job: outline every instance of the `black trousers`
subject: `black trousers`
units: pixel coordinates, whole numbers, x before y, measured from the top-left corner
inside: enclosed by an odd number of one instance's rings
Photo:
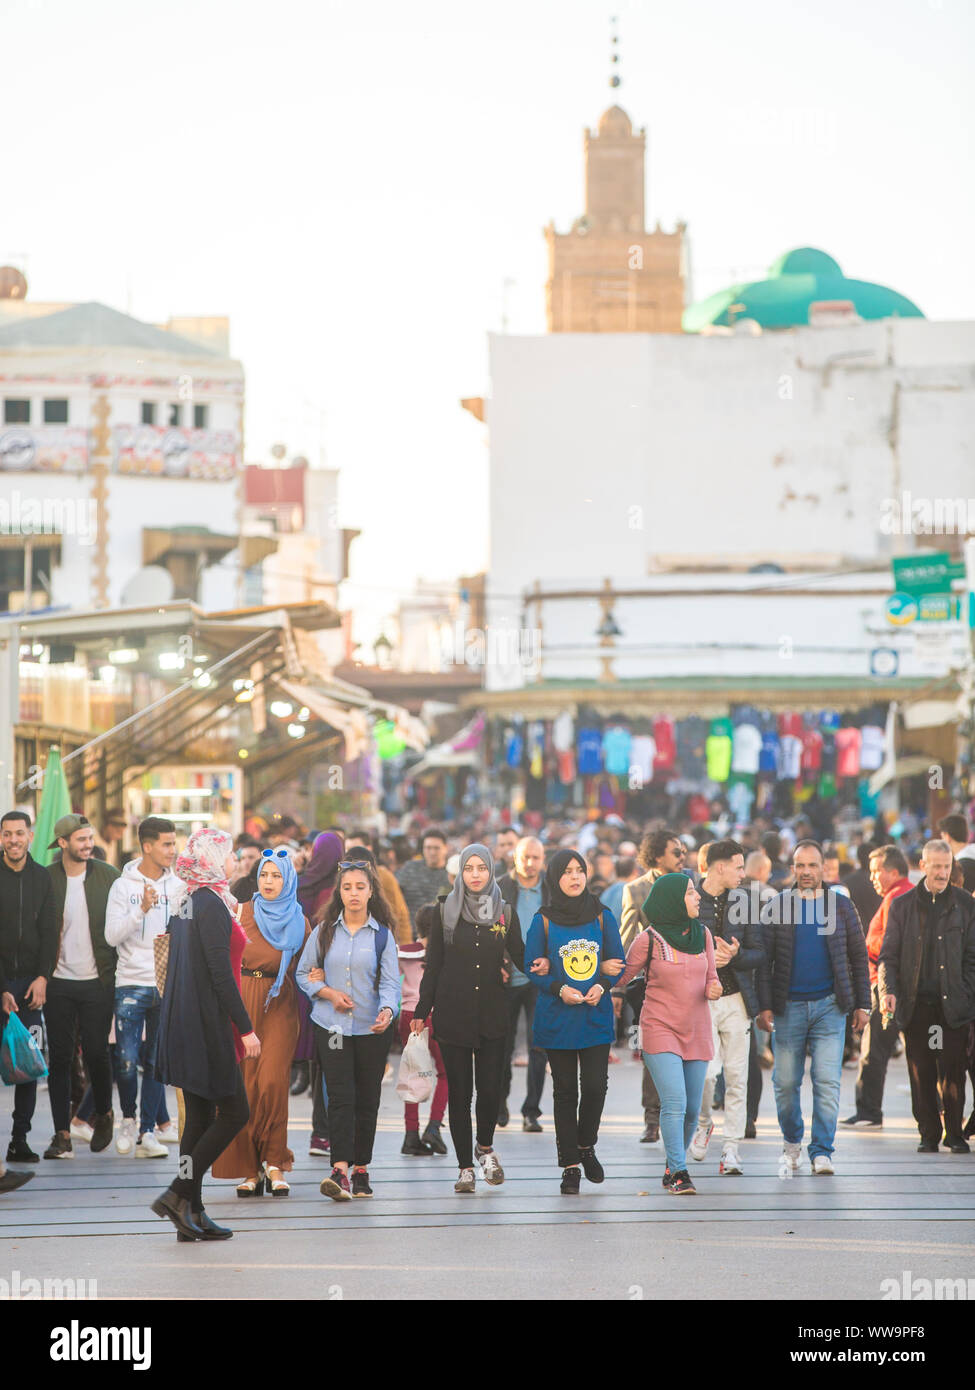
[[[884,1029],[878,987],[873,985],[871,991],[871,1013],[861,1039],[860,1060],[855,1094],[856,1100],[855,1110],[858,1117],[878,1121],[882,1119],[883,1097],[887,1068],[898,1038],[898,1029],[893,1025]]]
[[[392,1026],[382,1033],[347,1036],[314,1024],[316,1053],[324,1076],[328,1097],[328,1129],[332,1162],[343,1162],[366,1168],[372,1159],[381,1095],[381,1087],[392,1036]]]
[[[30,1130],[36,1104],[37,1082],[31,1081],[16,1085],[14,1089],[14,1104],[12,1118],[12,1140],[25,1139]],[[41,1010],[29,1008],[26,1003],[26,994],[35,977],[7,980],[6,990],[14,995],[18,1008],[18,1020],[32,1033],[39,1047],[43,1047],[43,1015]],[[7,1016],[3,1015],[0,1019],[0,1036]]]
[[[112,1075],[108,1040],[114,1012],[114,988],[107,990],[100,980],[77,981],[52,978],[48,983],[44,1012],[47,1029],[49,1054],[49,1076],[48,1085],[54,1130],[68,1133],[70,1124],[72,1070],[76,1045],[76,1031],[80,1033],[82,1053],[91,1084],[96,1115],[108,1113],[112,1108]]]
[[[941,1006],[918,1001],[915,1005],[912,1017],[904,1032],[913,1110],[922,1142],[938,1144],[942,1138],[942,1109],[944,1134],[949,1142],[961,1141],[962,1135],[969,1025],[951,1029],[945,1024]]]
[[[545,1050],[532,1046],[532,1031],[536,997],[536,991],[534,985],[509,986],[506,993],[510,1011],[510,1023],[506,1046],[502,1086],[502,1104],[507,1104],[512,1080],[512,1063],[521,1012],[525,1012],[528,1054],[526,1097],[521,1110],[523,1117],[537,1120],[541,1112],[541,1097],[544,1086],[546,1062]]]
[[[327,1108],[323,1092],[323,1075],[321,1065],[316,1054],[309,1060],[309,1081],[312,1103],[312,1134],[324,1138],[328,1138],[329,1133]]]
[[[608,1060],[610,1045],[606,1043],[580,1049],[546,1049],[553,1080],[553,1105],[558,1161],[562,1168],[580,1162],[580,1147],[595,1147],[608,1084]]]
[[[226,1097],[214,1100],[183,1090],[185,1121],[180,1141],[180,1175],[171,1185],[172,1191],[182,1198],[190,1198],[192,1211],[199,1212],[202,1208],[202,1184],[205,1174],[248,1121],[250,1112],[243,1079],[238,1067],[234,1092]]]
[[[480,1039],[476,1048],[439,1041],[448,1083],[448,1120],[459,1168],[473,1168],[473,1149],[471,1110],[476,1086],[476,1132],[478,1145],[485,1150],[492,1147],[501,1098],[504,1061],[507,1039],[503,1036],[495,1039]]]

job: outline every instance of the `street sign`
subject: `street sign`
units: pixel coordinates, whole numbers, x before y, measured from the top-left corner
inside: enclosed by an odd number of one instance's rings
[[[894,627],[904,628],[916,622],[945,622],[958,620],[962,617],[963,605],[963,595],[946,592],[921,594],[917,595],[898,591],[891,595],[885,602],[885,613],[888,623]]]
[[[895,591],[916,595],[948,592],[952,580],[965,578],[966,570],[964,562],[954,562],[946,551],[891,559]]]
[[[897,676],[899,667],[899,654],[895,648],[879,647],[871,650],[870,657],[870,675],[874,677],[893,678]]]

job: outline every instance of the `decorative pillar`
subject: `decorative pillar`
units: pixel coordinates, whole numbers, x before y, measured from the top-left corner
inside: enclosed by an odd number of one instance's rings
[[[95,505],[96,521],[95,544],[92,558],[91,601],[94,609],[107,608],[109,603],[108,544],[108,483],[111,466],[111,440],[108,422],[111,410],[107,395],[103,392],[95,398],[91,411],[94,423],[91,431],[92,447],[90,462],[92,477],[92,499]]]

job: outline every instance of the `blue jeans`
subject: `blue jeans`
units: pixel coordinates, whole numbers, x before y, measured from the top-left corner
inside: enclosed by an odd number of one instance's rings
[[[789,1000],[785,1012],[775,1018],[775,1061],[772,1078],[779,1124],[786,1143],[801,1144],[805,1134],[800,1099],[807,1047],[811,1056],[811,1077],[813,1092],[813,1113],[808,1153],[811,1160],[819,1155],[832,1156],[839,1110],[841,1077],[847,1015],[840,1012],[832,994],[820,1000]]]
[[[138,1070],[144,1025],[146,1035],[142,1058],[143,1069],[139,1133],[152,1132],[157,1121],[163,1089],[155,1074],[156,1049],[160,1014],[160,996],[155,986],[116,986],[116,1013],[117,1082],[123,1118],[135,1118],[138,1086]]]
[[[678,1054],[668,1052],[655,1054],[644,1052],[643,1059],[651,1075],[660,1098],[660,1128],[666,1152],[667,1166],[672,1174],[687,1170],[686,1148],[695,1133],[708,1065],[706,1060],[683,1060]]]

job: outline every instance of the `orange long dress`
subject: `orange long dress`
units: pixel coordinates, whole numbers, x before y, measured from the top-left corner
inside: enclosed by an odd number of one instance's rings
[[[258,1059],[245,1058],[240,1064],[250,1109],[250,1120],[212,1166],[213,1177],[240,1180],[259,1176],[263,1163],[290,1172],[295,1158],[287,1144],[287,1131],[291,1064],[299,1031],[299,998],[293,975],[301,952],[296,953],[277,997],[265,1012],[265,1004],[280,967],[281,953],[268,943],[257,926],[252,902],[242,904],[240,921],[247,937],[241,970],[263,972],[260,977],[244,974],[241,981],[241,996],[262,1045]],[[305,940],[312,929],[305,918]]]

